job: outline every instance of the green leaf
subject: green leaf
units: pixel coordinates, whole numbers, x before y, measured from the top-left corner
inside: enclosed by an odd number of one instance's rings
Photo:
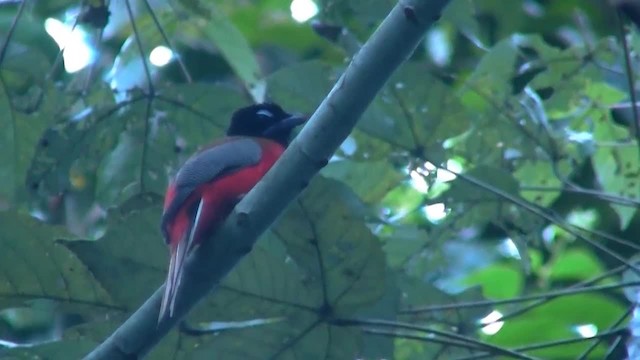
[[[463,283],[467,285],[478,285],[482,286],[484,297],[491,299],[507,299],[521,294],[524,286],[524,277],[521,271],[513,266],[502,264],[495,264],[473,272],[464,278]]]
[[[593,134],[596,141],[596,148],[595,153],[591,158],[593,167],[598,181],[604,190],[609,194],[632,200],[640,200],[640,181],[636,180],[640,177],[640,156],[637,140],[627,140],[629,130],[615,124],[608,110],[605,106],[619,101],[623,95],[617,90],[603,84],[594,84],[589,89],[588,95],[602,108],[596,108],[591,111],[594,127]],[[617,204],[610,204],[619,217],[621,229],[625,229],[637,211],[637,207]]]
[[[514,176],[519,182],[521,188],[520,193],[523,198],[535,204],[545,207],[550,206],[561,194],[563,185],[554,170],[554,164],[546,161],[528,161],[524,163],[515,171]],[[562,161],[555,165],[560,173],[566,176],[571,167],[567,161]],[[522,187],[529,187],[533,189],[527,189]]]
[[[635,200],[640,199],[640,182],[638,181],[640,164],[640,160],[637,143],[633,140],[630,144],[610,147],[599,147],[591,160],[599,182],[607,193],[625,198]],[[637,211],[637,207],[633,206],[614,204],[610,205],[618,215],[620,221],[619,225],[622,230],[626,228]]]
[[[248,319],[274,319],[262,325],[232,330],[224,331],[201,343],[194,349],[183,347],[185,353],[195,357],[215,353],[224,358],[239,359],[272,357],[279,353],[281,357],[301,356],[312,359],[327,357],[332,358],[345,358],[353,356],[361,341],[358,332],[352,329],[337,328],[329,325],[322,320],[320,311],[323,301],[323,295],[318,283],[305,280],[296,264],[287,260],[287,255],[281,242],[271,235],[265,235],[256,245],[250,254],[238,264],[211,297],[193,311],[189,317],[189,323],[195,325],[199,323],[203,325],[209,321],[244,321]],[[253,346],[246,346],[248,341]]]
[[[243,35],[222,11],[213,8],[209,12],[199,14],[204,17],[196,20],[205,37],[212,41],[224,57],[236,74],[243,82],[246,88],[252,96],[255,102],[264,102],[266,93],[266,82],[262,77],[260,68],[255,56],[247,41]],[[211,2],[207,7],[212,7]]]
[[[512,78],[515,74],[515,68],[518,52],[517,43],[514,36],[503,40],[493,46],[489,52],[484,55],[465,84],[461,94],[460,95],[464,104],[470,108],[485,111],[492,105],[491,102],[498,102],[503,101],[508,98],[511,93],[511,86],[508,80]]]
[[[392,144],[396,147],[413,151],[418,149],[427,154],[430,160],[436,161],[440,160],[437,155],[441,150],[444,141],[461,134],[469,128],[469,115],[456,96],[450,96],[452,88],[444,83],[441,79],[431,75],[426,64],[421,62],[408,62],[400,67],[394,74],[386,86],[377,96],[374,102],[363,115],[357,126],[363,132]]]
[[[390,321],[395,321],[397,316],[397,309],[399,308],[402,295],[394,275],[392,271],[387,270],[386,276],[385,291],[382,297],[375,303],[358,311],[355,317],[364,318],[380,319]],[[381,337],[371,334],[363,333],[363,339],[362,350],[359,354],[361,358],[368,359],[387,359],[392,358],[394,351],[394,343],[392,338],[388,337]]]
[[[479,21],[475,13],[474,5],[471,0],[451,0],[442,13],[442,20],[449,22],[461,31],[465,35],[479,42],[477,38],[480,34],[480,26]]]
[[[413,211],[419,210],[425,204],[425,195],[416,190],[410,183],[405,182],[397,186],[388,193],[387,194],[380,205],[388,211],[386,215],[390,218],[401,216],[403,217]],[[424,215],[421,211],[419,214],[416,214],[419,218],[424,219]],[[408,219],[402,218],[403,222]]]
[[[87,305],[98,308],[112,308],[113,302],[93,273],[82,264],[79,259],[64,247],[53,241],[57,237],[68,235],[63,229],[43,224],[30,217],[12,212],[0,212],[0,228],[7,229],[0,237],[0,246],[3,250],[0,254],[0,308],[16,306],[27,300],[42,298],[57,301],[78,310]]]
[[[276,235],[283,241],[289,254],[304,271],[313,277],[324,290],[323,296],[335,312],[348,313],[362,306],[375,302],[385,290],[385,265],[384,256],[379,242],[366,226],[362,219],[357,217],[350,211],[348,198],[344,197],[337,182],[315,177],[310,186],[296,202],[290,206],[273,230]]]
[[[347,160],[331,161],[326,167],[322,169],[322,174],[327,177],[341,181],[347,185],[367,204],[376,204],[403,178],[402,174],[392,167],[389,163],[384,161],[366,162],[358,162]]]
[[[422,229],[417,227],[405,226],[395,226],[390,234],[385,234],[384,239],[384,250],[389,268],[397,269],[403,268],[414,256],[418,255],[427,247],[428,241],[428,233]]]
[[[303,113],[312,113],[321,102],[332,87],[334,83],[338,78],[338,70],[326,63],[321,61],[309,61],[292,65],[275,72],[268,77],[269,95],[275,101]]]
[[[78,256],[95,277],[99,280],[110,295],[119,305],[129,310],[135,309],[151,294],[161,285],[166,275],[165,271],[168,261],[168,251],[159,231],[159,220],[161,216],[161,208],[148,205],[146,207],[128,214],[123,214],[115,210],[110,213],[109,219],[108,230],[104,237],[96,241],[66,241],[62,243]]]
[[[405,309],[445,306],[459,303],[474,302],[485,300],[482,294],[482,288],[479,286],[473,287],[454,295],[446,292],[431,284],[424,280],[402,274],[398,276],[398,284],[404,295],[402,298],[402,308]],[[429,316],[432,320],[444,323],[449,323],[452,321],[460,325],[465,325],[472,326],[487,313],[487,309],[480,307],[461,307],[459,308],[452,308],[441,310],[431,312]]]
[[[620,144],[606,145],[599,145],[591,159],[598,181],[604,190],[609,194],[632,200],[640,200],[640,169],[640,156],[637,142],[633,140],[622,142],[623,137],[627,136],[627,131],[623,128],[615,125],[608,116],[596,119],[594,135],[600,142],[610,142],[620,141]],[[616,204],[612,203],[611,206],[618,215],[621,229],[626,229],[638,209],[634,206]]]
[[[41,53],[39,49],[31,48],[17,42],[13,42],[8,46],[5,59],[0,70],[3,85],[0,89],[0,123],[0,143],[3,149],[0,153],[0,208],[17,205],[26,198],[25,183],[25,175],[34,152],[38,145],[41,134],[52,119],[52,114],[56,114],[66,104],[66,100],[55,87],[53,83],[44,79],[50,68],[49,62]]]
[[[450,188],[437,198],[446,202],[458,202],[473,201],[484,202],[496,199],[501,201],[505,200],[493,190],[494,189],[507,194],[517,197],[518,189],[518,182],[514,179],[512,175],[502,168],[485,166],[472,168],[465,173],[466,177],[473,179],[478,183],[486,186],[487,188],[482,187],[459,177],[452,181]]]
[[[589,293],[570,295],[556,298],[521,315],[514,319],[505,321],[503,328],[496,334],[486,339],[492,343],[507,347],[515,347],[544,342],[581,337],[575,327],[582,325],[595,325],[599,331],[603,331],[613,326],[626,311],[625,306],[605,295]],[[529,352],[530,355],[548,359],[563,358],[576,358],[590,346],[590,342],[585,341],[553,346]],[[601,358],[608,346],[599,346],[592,355],[596,358]],[[532,331],[532,329],[544,329],[544,331]]]
[[[503,326],[498,333],[487,338],[489,342],[503,347],[512,348],[567,339],[579,338],[579,334],[564,322],[564,321],[547,316],[543,318],[538,318],[531,316],[527,316],[524,318],[505,322]],[[587,341],[564,344],[559,344],[541,349],[527,351],[526,354],[543,359],[558,359],[567,358],[574,359],[579,357],[591,344]],[[599,359],[603,357],[607,349],[606,344],[599,344],[590,354],[592,359]],[[541,331],[532,331],[532,329],[538,329]]]
[[[549,278],[552,280],[557,280],[561,281],[574,280],[578,281],[590,279],[605,272],[605,268],[599,259],[591,251],[584,249],[569,249],[556,257],[550,265],[549,272]]]

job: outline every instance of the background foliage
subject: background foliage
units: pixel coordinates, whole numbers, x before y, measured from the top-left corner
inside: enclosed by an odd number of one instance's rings
[[[640,185],[640,133],[634,107],[640,43],[636,26],[627,22],[628,8],[597,0],[454,0],[411,59],[395,74],[327,167],[214,293],[154,350],[149,358],[293,359],[478,359],[482,358],[615,359],[638,356],[636,305]],[[52,359],[80,358],[106,337],[163,282],[168,255],[158,229],[163,191],[169,178],[188,155],[222,133],[233,110],[253,101],[274,100],[290,110],[312,114],[353,55],[395,3],[389,0],[358,1],[320,0],[314,20],[300,23],[292,20],[289,0],[240,1],[148,0],[0,1],[0,358],[13,359],[37,356]],[[160,45],[172,49],[174,56],[166,66],[154,65],[148,58]],[[55,24],[83,35],[60,45],[51,36]],[[88,67],[71,69],[81,43],[89,45]]]

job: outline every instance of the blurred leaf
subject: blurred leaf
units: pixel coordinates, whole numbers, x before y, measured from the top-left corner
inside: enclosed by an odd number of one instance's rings
[[[402,175],[394,169],[386,162],[381,161],[371,162],[356,162],[348,160],[331,161],[326,167],[322,169],[322,174],[326,176],[340,181],[351,187],[354,192],[367,204],[376,204],[402,179]]]
[[[373,1],[365,0],[319,0],[318,3],[321,9],[319,18],[326,22],[349,27],[351,31],[354,31],[363,37],[368,35],[371,31],[375,29],[375,25],[388,14],[395,2],[391,0],[377,0]]]
[[[399,275],[398,282],[403,295],[402,308],[408,310],[415,308],[435,307],[453,305],[460,303],[472,302],[484,300],[479,287],[469,289],[463,292],[453,295],[443,291],[421,279]],[[462,307],[456,308],[440,309],[432,311],[426,311],[410,315],[419,321],[426,321],[428,327],[437,328],[441,326],[445,328],[453,326],[459,329],[470,329],[475,327],[479,319],[487,313],[486,309],[479,307]],[[447,357],[463,356],[467,350],[460,349],[426,341],[414,341],[407,343],[401,339],[396,339],[395,354],[398,359],[417,359],[434,358],[439,354]]]
[[[563,185],[554,170],[555,166],[561,174],[566,175],[566,170],[571,169],[570,165],[565,161],[556,164],[540,161],[535,162],[526,162],[519,167],[513,175],[519,182],[521,187],[529,187],[533,189],[521,189],[520,194],[526,200],[543,207],[549,207],[561,194]]]
[[[640,200],[640,182],[638,180],[640,165],[640,157],[638,154],[638,147],[633,140],[630,144],[607,148],[601,148],[597,151],[592,161],[599,181],[606,192],[625,198],[635,200]],[[620,219],[619,225],[621,229],[626,229],[629,223],[638,210],[635,206],[611,204]]]
[[[289,107],[303,113],[311,114],[321,102],[332,87],[338,76],[338,72],[329,65],[320,61],[309,61],[287,67],[276,72],[268,77],[269,97],[278,103],[285,104]]]
[[[535,318],[527,315],[526,319],[507,321],[497,334],[487,338],[489,342],[502,346],[511,348],[531,344],[543,343],[567,339],[579,338],[579,334],[562,320],[547,316],[543,318]],[[526,352],[530,356],[546,359],[578,358],[587,348],[591,343],[587,341],[564,344],[560,344]],[[603,357],[607,349],[605,344],[601,342],[590,354],[590,359],[599,359]],[[544,331],[532,331],[532,329],[544,329]]]
[[[55,42],[45,31],[44,22],[40,18],[32,16],[26,10],[15,26],[11,41],[8,46],[8,51],[7,56],[2,64],[3,69],[8,64],[10,53],[18,50],[17,55],[27,47],[31,58],[25,57],[19,58],[26,64],[32,64],[37,63],[40,65],[31,69],[19,65],[17,59],[12,60],[14,66],[20,66],[28,74],[38,74],[50,70],[49,66],[59,53],[59,49]],[[6,37],[14,23],[17,13],[17,6],[12,6],[8,4],[3,4],[0,8],[0,44],[4,44]],[[44,62],[42,56],[48,61]]]
[[[97,281],[90,269],[86,268],[75,256],[62,246],[53,241],[55,238],[68,235],[63,229],[45,225],[27,216],[11,212],[0,212],[0,228],[7,229],[0,238],[0,245],[4,249],[0,254],[0,266],[2,270],[0,277],[0,308],[19,305],[24,301],[41,298],[53,300],[78,309],[82,306],[91,306],[97,308],[109,308],[114,304],[100,282]]]
[[[402,305],[403,309],[410,310],[416,308],[434,307],[475,302],[485,300],[482,294],[482,289],[480,286],[472,287],[462,292],[455,294],[450,294],[423,280],[412,277],[400,275],[398,278],[398,282],[403,294]],[[451,308],[428,312],[424,312],[414,315],[419,317],[423,316],[433,321],[438,321],[444,324],[455,324],[462,328],[471,327],[488,312],[486,308],[478,307],[464,307],[462,306],[458,308]]]
[[[600,261],[591,251],[584,249],[570,249],[557,256],[550,265],[549,272],[549,277],[551,280],[568,281],[580,281],[593,278],[603,273],[605,269],[603,265]]]
[[[594,129],[593,134],[596,141],[596,149],[592,162],[598,181],[604,190],[610,194],[633,200],[640,200],[640,182],[638,178],[640,174],[640,156],[637,141],[633,140],[627,140],[629,134],[628,130],[615,124],[608,111],[593,110],[594,122]],[[618,101],[622,95],[619,91],[604,85],[593,85],[590,90],[590,94],[596,102],[604,105]],[[621,229],[625,229],[637,211],[636,207],[614,204],[610,204],[619,217]]]
[[[467,285],[478,285],[482,286],[484,297],[491,299],[506,299],[520,295],[524,287],[525,279],[521,271],[513,266],[502,264],[495,264],[473,272],[464,278],[463,283]]]
[[[516,71],[515,66],[518,53],[516,38],[518,37],[514,37],[502,40],[491,48],[489,52],[484,55],[463,87],[463,91],[460,95],[464,104],[472,109],[485,110],[492,105],[491,102],[500,102],[507,98],[511,93],[511,87],[507,80],[513,77]]]
[[[7,48],[7,53],[0,69],[3,85],[0,89],[0,113],[4,114],[0,119],[0,142],[4,150],[0,152],[0,208],[17,204],[18,200],[25,200],[25,180],[24,175],[40,138],[42,132],[66,103],[66,99],[58,92],[53,83],[45,79],[50,69],[50,64],[37,47],[33,48],[13,40]]]
[[[502,197],[490,189],[486,189],[459,177],[450,182],[450,188],[440,195],[437,199],[446,203],[469,202],[489,202],[493,200],[505,201]],[[518,186],[518,182],[507,172],[504,169],[491,167],[477,167],[469,170],[465,174],[467,177],[487,186],[513,196],[517,196]]]
[[[266,82],[262,78],[261,71],[257,62],[254,54],[242,33],[240,32],[223,12],[213,8],[205,13],[199,13],[203,18],[197,21],[201,28],[205,36],[213,42],[242,81],[249,92],[252,96],[255,102],[262,102],[265,100],[266,88]],[[208,7],[213,6],[210,2]]]
[[[577,326],[592,324],[599,330],[610,328],[626,311],[619,303],[605,296],[597,294],[577,294],[556,298],[521,315],[515,319],[507,320],[501,330],[496,334],[487,338],[490,342],[501,346],[516,347],[529,344],[581,337],[576,328]],[[561,344],[529,352],[530,355],[545,358],[576,358],[590,346],[589,340],[566,344]],[[592,354],[595,358],[601,358],[607,349],[606,344],[600,344]],[[544,331],[531,331],[531,329],[544,329]]]
[[[415,256],[420,254],[428,245],[428,234],[422,229],[416,227],[406,226],[396,226],[391,234],[384,236],[384,244],[383,249],[386,255],[388,265],[393,269],[399,269],[405,266],[407,262]]]
[[[416,190],[410,183],[404,182],[387,193],[380,205],[384,208],[384,215],[388,218],[392,219],[406,217],[400,222],[404,224],[412,224],[416,225],[424,223],[425,219],[424,213],[419,210],[425,202],[425,195]],[[414,214],[420,222],[415,223],[411,221],[415,218],[409,218],[404,215]]]
[[[476,38],[480,35],[480,26],[479,21],[474,11],[474,3],[470,0],[451,0],[442,13],[442,19],[451,23],[465,35],[473,40],[480,41]]]

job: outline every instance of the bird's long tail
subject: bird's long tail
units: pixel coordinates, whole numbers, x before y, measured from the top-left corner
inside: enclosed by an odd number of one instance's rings
[[[194,215],[189,225],[179,241],[171,244],[171,255],[167,279],[165,283],[165,289],[161,304],[158,320],[159,323],[167,313],[169,317],[173,316],[176,298],[180,285],[184,266],[187,256],[193,249],[195,235],[197,231],[201,216],[204,203],[204,199],[200,199],[197,210]]]

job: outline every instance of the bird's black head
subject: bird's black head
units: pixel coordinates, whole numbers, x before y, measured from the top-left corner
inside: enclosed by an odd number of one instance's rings
[[[238,110],[233,114],[230,125],[227,131],[227,136],[246,136],[267,138],[275,141],[287,147],[293,129],[305,121],[304,117],[287,113],[279,105],[272,103],[263,103],[242,108]]]

